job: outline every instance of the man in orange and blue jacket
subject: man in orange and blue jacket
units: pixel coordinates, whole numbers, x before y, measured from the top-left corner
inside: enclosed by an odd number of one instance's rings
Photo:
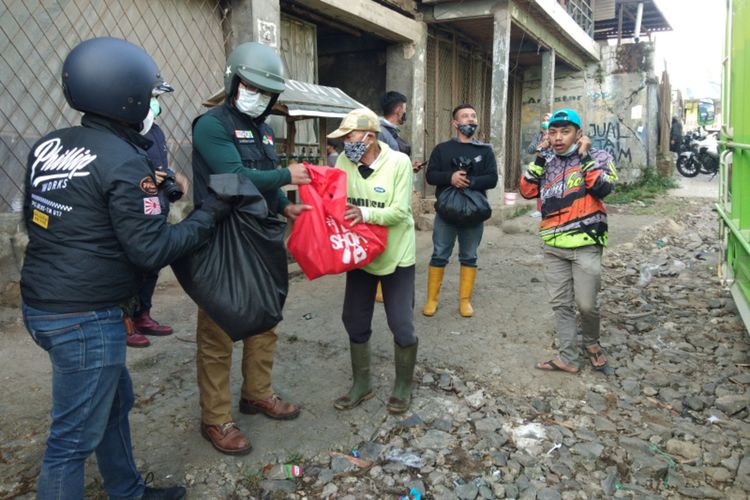
[[[559,357],[536,365],[540,370],[576,373],[580,370],[578,358],[576,307],[581,316],[583,344],[594,369],[602,370],[606,367],[607,359],[599,344],[600,324],[598,294],[600,288],[602,248],[607,244],[607,216],[602,199],[612,191],[617,175],[612,156],[604,150],[590,150],[590,140],[582,133],[580,117],[575,110],[564,108],[553,113],[549,121],[548,136],[537,148],[537,157],[522,176],[520,190],[526,199],[540,198],[542,217],[540,235],[544,243],[544,260],[545,276],[554,313],[559,346]],[[541,152],[550,146],[556,155],[547,159]]]

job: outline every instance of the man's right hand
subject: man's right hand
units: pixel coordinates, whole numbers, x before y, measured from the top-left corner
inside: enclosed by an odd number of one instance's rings
[[[471,185],[467,175],[466,171],[462,170],[458,170],[452,174],[451,179],[451,184],[455,187],[460,189],[467,188]]]
[[[295,185],[299,185],[308,184],[311,182],[311,178],[307,169],[303,164],[299,163],[292,163],[287,167],[290,172],[291,176],[290,184]]]

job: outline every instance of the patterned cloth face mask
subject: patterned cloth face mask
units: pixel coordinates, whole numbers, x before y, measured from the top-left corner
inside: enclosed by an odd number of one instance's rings
[[[347,158],[352,162],[356,164],[358,163],[364,155],[367,149],[367,146],[364,141],[368,134],[366,134],[360,141],[350,142],[344,142],[344,153]]]

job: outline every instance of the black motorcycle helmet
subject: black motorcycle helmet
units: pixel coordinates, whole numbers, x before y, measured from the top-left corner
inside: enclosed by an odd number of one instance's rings
[[[148,113],[152,90],[163,82],[158,67],[151,57],[140,47],[125,40],[108,37],[101,37],[83,41],[71,50],[63,63],[62,78],[63,92],[69,105],[78,111],[92,113],[130,124],[137,124],[142,122]]]

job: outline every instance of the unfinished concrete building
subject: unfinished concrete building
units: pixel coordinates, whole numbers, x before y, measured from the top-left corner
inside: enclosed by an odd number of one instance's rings
[[[81,40],[104,35],[123,37],[141,45],[155,58],[166,78],[178,89],[164,104],[163,128],[167,131],[173,167],[190,175],[190,123],[204,109],[200,104],[222,85],[223,65],[227,52],[239,42],[257,40],[274,47],[281,53],[290,79],[337,88],[379,113],[378,97],[387,90],[396,90],[408,96],[409,119],[401,133],[412,145],[412,158],[427,159],[434,145],[451,137],[450,112],[458,103],[469,102],[480,112],[480,138],[493,145],[502,181],[490,194],[492,204],[500,204],[504,191],[516,188],[523,164],[529,159],[523,152],[545,112],[563,105],[579,108],[595,146],[609,149],[624,169],[626,179],[637,179],[644,168],[654,164],[656,141],[656,86],[650,43],[608,45],[606,39],[622,40],[670,28],[652,0],[125,0],[110,3],[87,0],[25,2],[21,0],[2,0],[0,7],[0,79],[3,91],[0,100],[0,270],[10,283],[17,282],[24,240],[20,216],[26,157],[32,144],[51,129],[77,123],[79,116],[65,105],[58,79],[64,55]],[[293,144],[288,145],[286,123],[279,118],[273,123],[279,135],[279,148],[288,156],[320,157],[321,138],[338,120],[297,122]],[[414,177],[417,193],[426,199],[433,195],[421,172]],[[17,288],[0,283],[0,300],[16,298]]]

